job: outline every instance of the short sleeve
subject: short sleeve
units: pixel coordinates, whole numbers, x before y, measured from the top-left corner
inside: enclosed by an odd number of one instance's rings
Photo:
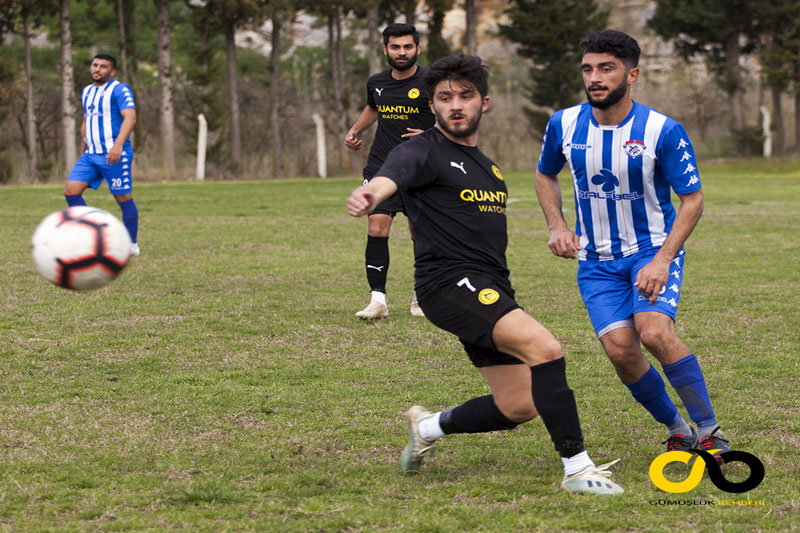
[[[665,125],[658,143],[656,155],[660,170],[675,192],[679,194],[688,194],[699,190],[701,186],[694,150],[689,137],[683,126],[675,121],[669,120]]]
[[[367,84],[367,103],[369,107],[373,109],[377,109],[377,105],[374,99],[374,92],[372,89],[372,83],[371,85],[372,78],[369,78]]]
[[[559,125],[561,112],[558,112],[551,117],[546,128],[542,143],[542,148],[538,164],[538,170],[542,173],[548,175],[557,175],[565,165],[566,161],[562,151],[562,137]]]
[[[434,176],[426,175],[423,170],[431,148],[431,144],[420,136],[415,136],[393,148],[387,156],[383,164],[375,175],[389,178],[397,184],[398,190],[403,191],[425,184],[432,180]]]
[[[131,109],[136,109],[133,93],[130,88],[130,87],[125,84],[119,84],[114,93],[114,95],[117,104],[120,110]]]

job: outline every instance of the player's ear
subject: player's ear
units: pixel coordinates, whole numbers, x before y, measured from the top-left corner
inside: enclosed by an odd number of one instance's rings
[[[631,85],[637,81],[639,73],[639,69],[638,67],[634,67],[630,69],[629,69],[627,73],[627,81],[628,85]]]
[[[383,49],[383,54],[386,56],[388,56],[388,51],[386,46],[384,44]]]
[[[488,95],[483,97],[482,106],[482,112],[486,112],[489,108],[490,104],[490,98]]]

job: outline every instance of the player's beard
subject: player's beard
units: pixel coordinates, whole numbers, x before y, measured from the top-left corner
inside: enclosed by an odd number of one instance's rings
[[[92,77],[95,84],[102,85],[109,81],[111,77],[111,73],[109,73],[105,75],[100,75],[100,77],[95,79],[94,74]]]
[[[408,56],[405,64],[399,64],[389,55],[387,55],[387,61],[391,68],[398,71],[403,71],[407,70],[411,68],[415,65],[417,58],[417,53],[412,54],[414,55]]]
[[[472,118],[466,117],[468,118],[466,126],[462,129],[456,130],[449,127],[444,117],[434,110],[437,125],[446,133],[455,138],[465,138],[474,134],[478,129],[480,121],[482,117],[482,111],[480,108]],[[466,114],[462,114],[461,116],[466,116]]]
[[[625,96],[628,87],[626,82],[624,79],[623,82],[617,87],[608,92],[606,96],[599,100],[594,100],[589,92],[589,88],[584,87],[588,101],[592,107],[600,109],[606,109],[616,104]],[[607,88],[602,86],[599,88]]]

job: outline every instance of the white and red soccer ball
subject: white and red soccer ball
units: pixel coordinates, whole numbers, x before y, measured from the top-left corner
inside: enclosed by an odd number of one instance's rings
[[[32,255],[34,263],[41,274],[52,283],[72,290],[87,290],[100,288],[112,282],[122,271],[129,261],[131,250],[131,240],[126,227],[115,217],[102,209],[86,206],[75,206],[49,214],[39,225],[32,238]]]

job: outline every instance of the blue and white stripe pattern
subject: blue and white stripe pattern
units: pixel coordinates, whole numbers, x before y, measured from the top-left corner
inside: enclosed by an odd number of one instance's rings
[[[628,256],[640,250],[661,246],[672,226],[676,212],[671,202],[670,187],[678,194],[688,194],[701,188],[694,151],[683,125],[647,106],[634,102],[632,110],[622,123],[616,126],[600,126],[593,118],[591,105],[585,103],[555,112],[548,123],[538,167],[543,174],[557,175],[567,162],[572,172],[577,216],[576,233],[580,238],[580,259],[607,260]]]
[[[123,121],[122,110],[129,109],[135,109],[133,94],[129,86],[111,78],[106,84],[99,86],[92,84],[85,87],[82,92],[82,101],[85,125],[85,140],[88,154],[106,154],[111,149],[118,134]],[[128,155],[132,153],[130,141],[128,138],[123,149]]]

